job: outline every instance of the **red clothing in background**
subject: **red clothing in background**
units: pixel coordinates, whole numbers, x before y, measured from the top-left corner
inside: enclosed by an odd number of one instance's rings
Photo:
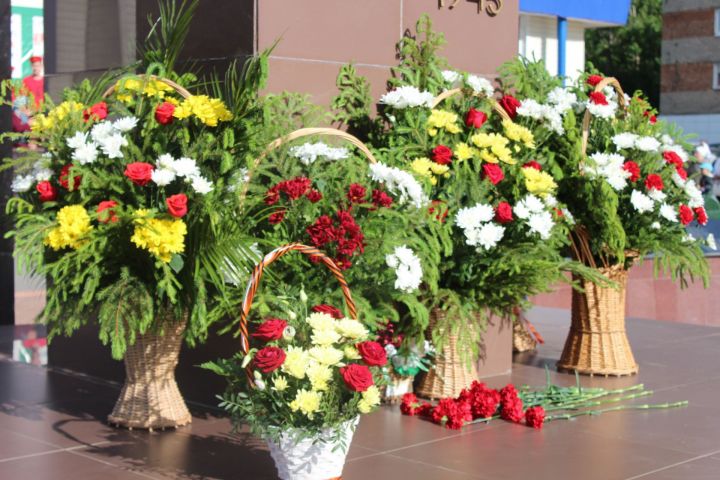
[[[32,75],[29,75],[23,79],[23,84],[30,93],[34,97],[35,103],[35,107],[39,109],[43,102],[44,98],[44,78],[42,77],[37,78]]]

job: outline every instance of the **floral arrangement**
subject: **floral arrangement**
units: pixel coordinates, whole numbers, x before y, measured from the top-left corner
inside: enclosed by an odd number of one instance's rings
[[[389,380],[394,377],[414,377],[422,371],[427,372],[432,366],[435,350],[431,342],[427,340],[404,342],[405,334],[395,332],[396,328],[395,324],[388,322],[383,329],[378,332],[376,341],[384,347],[388,360],[388,364],[385,370],[386,376]]]

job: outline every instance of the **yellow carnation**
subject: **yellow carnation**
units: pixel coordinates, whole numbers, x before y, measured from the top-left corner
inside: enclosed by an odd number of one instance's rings
[[[301,379],[305,377],[306,372],[309,362],[308,352],[298,347],[288,346],[286,350],[286,357],[284,362],[281,367],[282,371],[296,378]]]
[[[327,390],[328,386],[328,382],[332,379],[332,370],[328,366],[313,362],[307,370],[307,375],[314,391],[322,391]]]
[[[93,228],[90,222],[90,218],[85,208],[81,205],[69,205],[60,209],[57,215],[57,220],[58,226],[49,231],[44,240],[44,244],[55,250],[59,250],[63,248],[70,247],[76,249],[83,245],[87,241],[86,236]]]
[[[313,419],[313,413],[317,412],[320,408],[321,394],[320,392],[312,391],[308,391],[304,389],[299,389],[295,398],[289,405],[292,411],[300,411],[306,415],[309,419]]]
[[[138,210],[135,214],[135,228],[131,240],[136,246],[147,250],[163,262],[168,263],[174,254],[178,254],[184,252],[184,238],[187,232],[186,224],[181,219],[167,219],[147,218],[147,210]]]
[[[342,351],[330,346],[320,346],[311,348],[308,352],[311,358],[320,363],[326,365],[334,365],[342,361],[344,354]]]
[[[511,140],[517,142],[521,142],[528,148],[534,149],[535,147],[533,133],[525,127],[517,124],[510,120],[502,120],[505,135]]]
[[[533,168],[522,168],[522,172],[525,178],[525,186],[529,192],[544,197],[554,192],[557,187],[557,185],[551,175],[545,172],[539,171]]]
[[[458,161],[462,161],[467,160],[473,157],[476,151],[466,143],[462,142],[455,145],[454,151],[453,152]]]
[[[336,322],[336,331],[344,337],[353,340],[363,340],[367,338],[368,334],[367,328],[359,321],[347,318],[345,318]]]
[[[358,408],[360,412],[364,414],[369,413],[373,408],[379,404],[381,399],[379,390],[377,386],[373,385],[366,390],[362,394],[362,398],[358,404]]]

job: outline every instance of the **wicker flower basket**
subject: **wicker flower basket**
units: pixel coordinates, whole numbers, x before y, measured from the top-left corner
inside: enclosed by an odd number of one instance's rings
[[[114,408],[108,419],[109,424],[128,428],[157,429],[182,426],[190,423],[192,418],[175,381],[175,368],[177,364],[185,327],[185,321],[166,327],[164,335],[149,333],[138,336],[134,344],[128,347],[125,356],[126,379]]]
[[[382,398],[382,403],[395,404],[400,402],[404,394],[413,392],[413,385],[414,377],[410,376],[401,376],[391,372],[390,377],[391,379],[388,385],[385,386]]]
[[[520,322],[518,321],[513,324],[513,351],[520,353],[535,350],[538,343],[525,326]]]

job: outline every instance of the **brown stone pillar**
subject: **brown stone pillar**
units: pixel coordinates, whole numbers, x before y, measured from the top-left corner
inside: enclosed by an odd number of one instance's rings
[[[0,173],[0,324],[14,324],[14,274],[13,241],[4,238],[6,232],[12,229],[12,221],[4,214],[7,201],[11,195],[10,185],[12,178],[12,171],[5,171]],[[0,78],[7,79],[11,74],[10,60],[11,44],[10,24],[11,14],[10,0],[0,0]],[[11,108],[3,105],[0,109],[0,131],[7,132],[11,130]],[[9,158],[12,154],[11,144],[7,141],[0,146],[0,159]]]

